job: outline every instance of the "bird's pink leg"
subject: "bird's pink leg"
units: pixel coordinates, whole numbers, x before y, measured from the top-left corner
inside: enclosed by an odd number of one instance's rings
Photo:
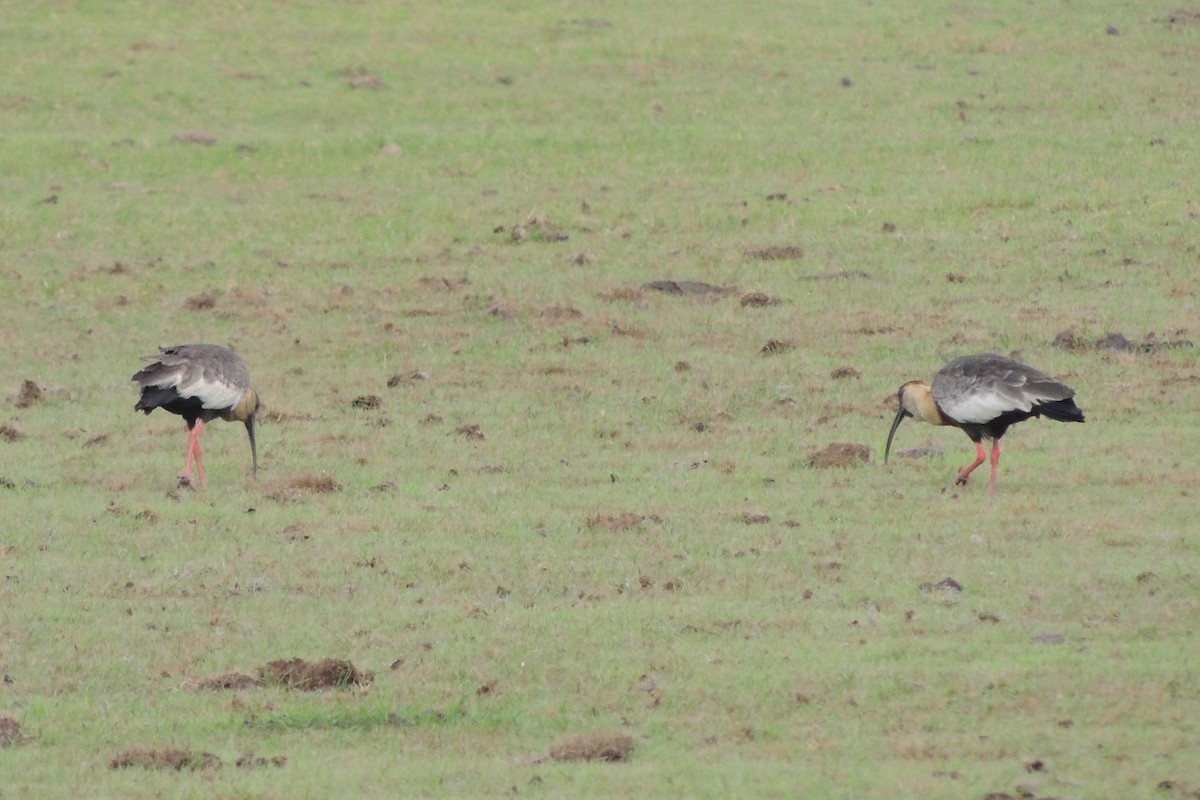
[[[206,485],[201,460],[199,441],[199,436],[204,424],[203,420],[197,419],[195,424],[189,432],[189,442],[184,474],[180,478],[180,484],[184,486],[190,485],[193,460],[195,461],[202,487]]]
[[[958,486],[967,484],[970,474],[988,458],[980,441],[975,443],[977,450],[977,459],[961,470],[958,475],[955,482]]]
[[[998,466],[1000,455],[999,441],[997,438],[993,443],[990,461],[991,465],[991,474],[989,484],[989,493],[994,493],[995,489]]]

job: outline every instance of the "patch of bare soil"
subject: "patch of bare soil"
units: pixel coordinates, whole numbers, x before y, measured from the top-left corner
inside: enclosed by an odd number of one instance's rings
[[[34,381],[26,379],[23,383],[14,401],[14,405],[18,408],[27,408],[45,400],[45,395],[42,389]]]
[[[480,424],[466,424],[456,428],[453,433],[468,439],[475,440],[485,440],[486,436],[482,430]]]
[[[280,502],[292,502],[297,501],[305,494],[322,494],[336,492],[342,489],[341,485],[330,477],[317,475],[302,475],[291,480],[281,488],[269,493],[267,498]]]
[[[497,303],[489,308],[488,315],[503,320],[510,321],[517,318],[520,314],[520,309],[516,306],[510,303]]]
[[[270,758],[258,757],[251,751],[240,756],[235,763],[235,766],[239,768],[259,768],[272,766],[277,767],[282,767],[286,765],[288,760],[286,755],[280,755]]]
[[[217,296],[215,292],[206,292],[190,296],[185,299],[183,306],[185,310],[193,311],[210,310],[215,307],[217,300]]]
[[[518,244],[529,242],[555,243],[568,240],[569,236],[547,218],[531,214],[524,222],[512,226],[510,233],[511,241]],[[499,226],[494,229],[493,233],[500,233],[505,230],[505,226]]]
[[[210,146],[214,144],[218,141],[216,136],[204,131],[198,130],[175,133],[172,137],[172,140],[178,143],[195,144]]]
[[[850,365],[845,365],[834,369],[830,374],[831,379],[835,380],[854,379],[860,379],[862,376],[862,372]]]
[[[759,354],[766,356],[781,354],[794,350],[794,344],[788,341],[771,339],[759,349]]]
[[[0,439],[10,442],[14,442],[19,441],[25,438],[25,435],[15,428],[9,425],[0,425]]]
[[[555,761],[596,761],[617,762],[627,760],[633,750],[634,744],[632,737],[625,734],[599,733],[577,736],[567,740],[550,749],[550,757]]]
[[[356,409],[367,410],[371,410],[379,408],[382,404],[382,398],[377,395],[365,395],[354,398],[351,403],[351,406]]]
[[[869,461],[869,448],[863,444],[838,442],[831,444],[811,457],[808,462],[809,466],[818,469],[841,468],[850,468]]]
[[[291,689],[310,691],[326,688],[344,688],[358,684],[368,684],[374,681],[374,674],[358,671],[350,661],[326,658],[315,662],[309,662],[299,658],[286,660],[274,660],[259,669],[259,683],[263,685],[276,685]]]
[[[107,443],[109,438],[107,434],[99,434],[90,438],[84,442],[84,447],[93,447]],[[0,429],[0,433],[2,433],[2,429]]]
[[[724,296],[732,293],[733,289],[695,281],[656,280],[643,284],[643,288],[673,295],[684,295],[689,294],[719,296]]]
[[[797,277],[798,280],[826,281],[833,280],[869,279],[871,275],[865,271],[859,270],[845,270],[841,271],[822,273]]]
[[[219,769],[222,765],[221,759],[213,753],[178,749],[152,750],[134,749],[119,754],[110,761],[110,768],[115,769],[130,767],[140,767],[146,769],[196,770]]]
[[[771,518],[769,515],[761,512],[744,511],[742,515],[742,519],[745,525],[764,524],[770,522]]]
[[[1120,352],[1152,353],[1163,350],[1195,347],[1191,340],[1181,338],[1160,337],[1152,330],[1140,341],[1132,341],[1121,332],[1110,332],[1094,340],[1086,339],[1069,330],[1063,330],[1058,333],[1052,343],[1053,347],[1070,351],[1106,350]]]
[[[25,738],[21,732],[20,725],[16,719],[5,715],[0,715],[0,749],[18,745],[22,743]]]
[[[621,287],[605,293],[601,293],[597,296],[603,300],[610,302],[624,302],[641,303],[644,299],[644,295],[641,289],[634,287]]]
[[[645,517],[632,512],[622,512],[617,514],[596,513],[588,516],[585,523],[586,527],[591,530],[603,530],[611,532],[619,532],[633,529],[641,525]]]
[[[948,577],[937,583],[923,583],[918,586],[919,590],[926,593],[931,593],[941,591],[963,592],[964,587],[952,577]]]
[[[538,314],[539,318],[552,321],[562,321],[579,319],[583,316],[582,312],[576,308],[569,306],[562,306],[554,305],[542,309]]]
[[[752,259],[768,261],[787,260],[795,260],[803,258],[803,248],[797,245],[785,245],[781,246],[771,246],[746,250],[746,256]]]
[[[199,689],[214,691],[225,691],[230,690],[237,691],[256,688],[260,685],[259,680],[246,674],[235,672],[231,672],[201,681]]]
[[[759,308],[779,305],[782,301],[777,297],[770,296],[762,292],[752,292],[743,295],[740,302],[743,307]]]

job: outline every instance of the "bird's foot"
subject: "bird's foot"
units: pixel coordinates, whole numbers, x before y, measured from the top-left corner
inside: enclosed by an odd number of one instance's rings
[[[960,474],[956,478],[955,485],[964,486],[968,484],[969,480],[969,476]]]

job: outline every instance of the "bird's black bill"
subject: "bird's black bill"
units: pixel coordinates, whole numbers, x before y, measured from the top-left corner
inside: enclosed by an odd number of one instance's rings
[[[885,464],[887,463],[890,452],[890,448],[892,443],[895,432],[904,418],[911,415],[907,410],[901,407],[898,411],[890,429],[885,449]]]
[[[255,434],[255,419],[252,414],[245,422],[252,452],[252,475],[256,478],[257,468],[256,437]]]

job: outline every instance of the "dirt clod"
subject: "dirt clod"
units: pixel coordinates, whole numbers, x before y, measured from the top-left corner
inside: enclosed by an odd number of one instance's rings
[[[232,690],[237,691],[256,688],[260,685],[258,679],[239,672],[229,672],[200,682],[199,688],[206,690],[217,691]]]
[[[746,250],[746,256],[752,259],[768,261],[789,260],[795,260],[803,258],[804,252],[802,247],[797,245],[778,245]]]
[[[794,344],[788,341],[771,339],[762,346],[759,351],[760,355],[768,356],[788,352],[794,349]]]
[[[732,293],[732,289],[702,282],[690,281],[658,280],[643,284],[643,288],[674,295],[680,295],[691,294],[722,296]]]
[[[14,403],[17,408],[27,408],[36,404],[44,401],[45,395],[42,389],[34,381],[26,379],[23,383],[15,399]]]
[[[0,425],[0,439],[9,442],[14,442],[19,441],[25,438],[25,435],[15,428],[8,425]]]
[[[485,440],[486,436],[481,429],[480,424],[468,424],[457,427],[454,431],[455,434],[471,440]]]
[[[597,513],[589,516],[586,520],[585,524],[588,529],[594,530],[598,529],[613,532],[619,532],[628,530],[638,527],[645,518],[641,515],[631,512],[624,512],[616,514]]]
[[[869,448],[863,444],[838,442],[831,444],[811,457],[808,462],[810,467],[818,469],[841,468],[850,468],[869,461]]]
[[[366,410],[377,409],[382,405],[382,398],[377,395],[364,395],[355,398],[350,405],[354,408]]]
[[[861,371],[852,366],[844,365],[833,370],[830,374],[831,379],[835,380],[852,379],[860,379],[862,375]]]
[[[273,660],[259,669],[259,682],[263,685],[276,685],[291,689],[310,691],[326,688],[344,688],[357,684],[370,684],[373,680],[373,675],[358,671],[350,661],[327,658],[312,663],[299,658],[294,658],[287,660]]]
[[[194,311],[208,310],[212,309],[216,306],[217,296],[215,292],[206,292],[190,296],[185,299],[183,306],[185,310]]]
[[[130,767],[140,767],[145,769],[198,770],[219,769],[222,765],[221,759],[213,753],[178,749],[151,750],[135,749],[118,754],[110,762],[110,768],[115,769]]]
[[[745,511],[742,515],[743,522],[747,525],[762,524],[770,522],[771,518],[768,514],[757,512]]]
[[[948,577],[937,583],[921,583],[918,588],[923,592],[930,593],[938,591],[944,591],[961,592],[965,589],[961,584],[951,577]]]
[[[19,722],[15,719],[6,715],[0,715],[0,749],[18,745],[22,743],[24,736],[22,735]]]
[[[284,767],[287,763],[287,756],[281,755],[275,756],[271,758],[257,757],[252,750],[240,756],[235,763],[235,766],[239,768],[259,768],[272,766],[279,767]]]
[[[740,302],[743,307],[761,308],[778,305],[782,302],[779,298],[768,295],[762,292],[752,292],[743,295]]]
[[[632,737],[625,734],[600,733],[577,736],[563,742],[551,749],[550,756],[554,761],[598,761],[617,762],[626,760],[632,751],[634,744]]]

